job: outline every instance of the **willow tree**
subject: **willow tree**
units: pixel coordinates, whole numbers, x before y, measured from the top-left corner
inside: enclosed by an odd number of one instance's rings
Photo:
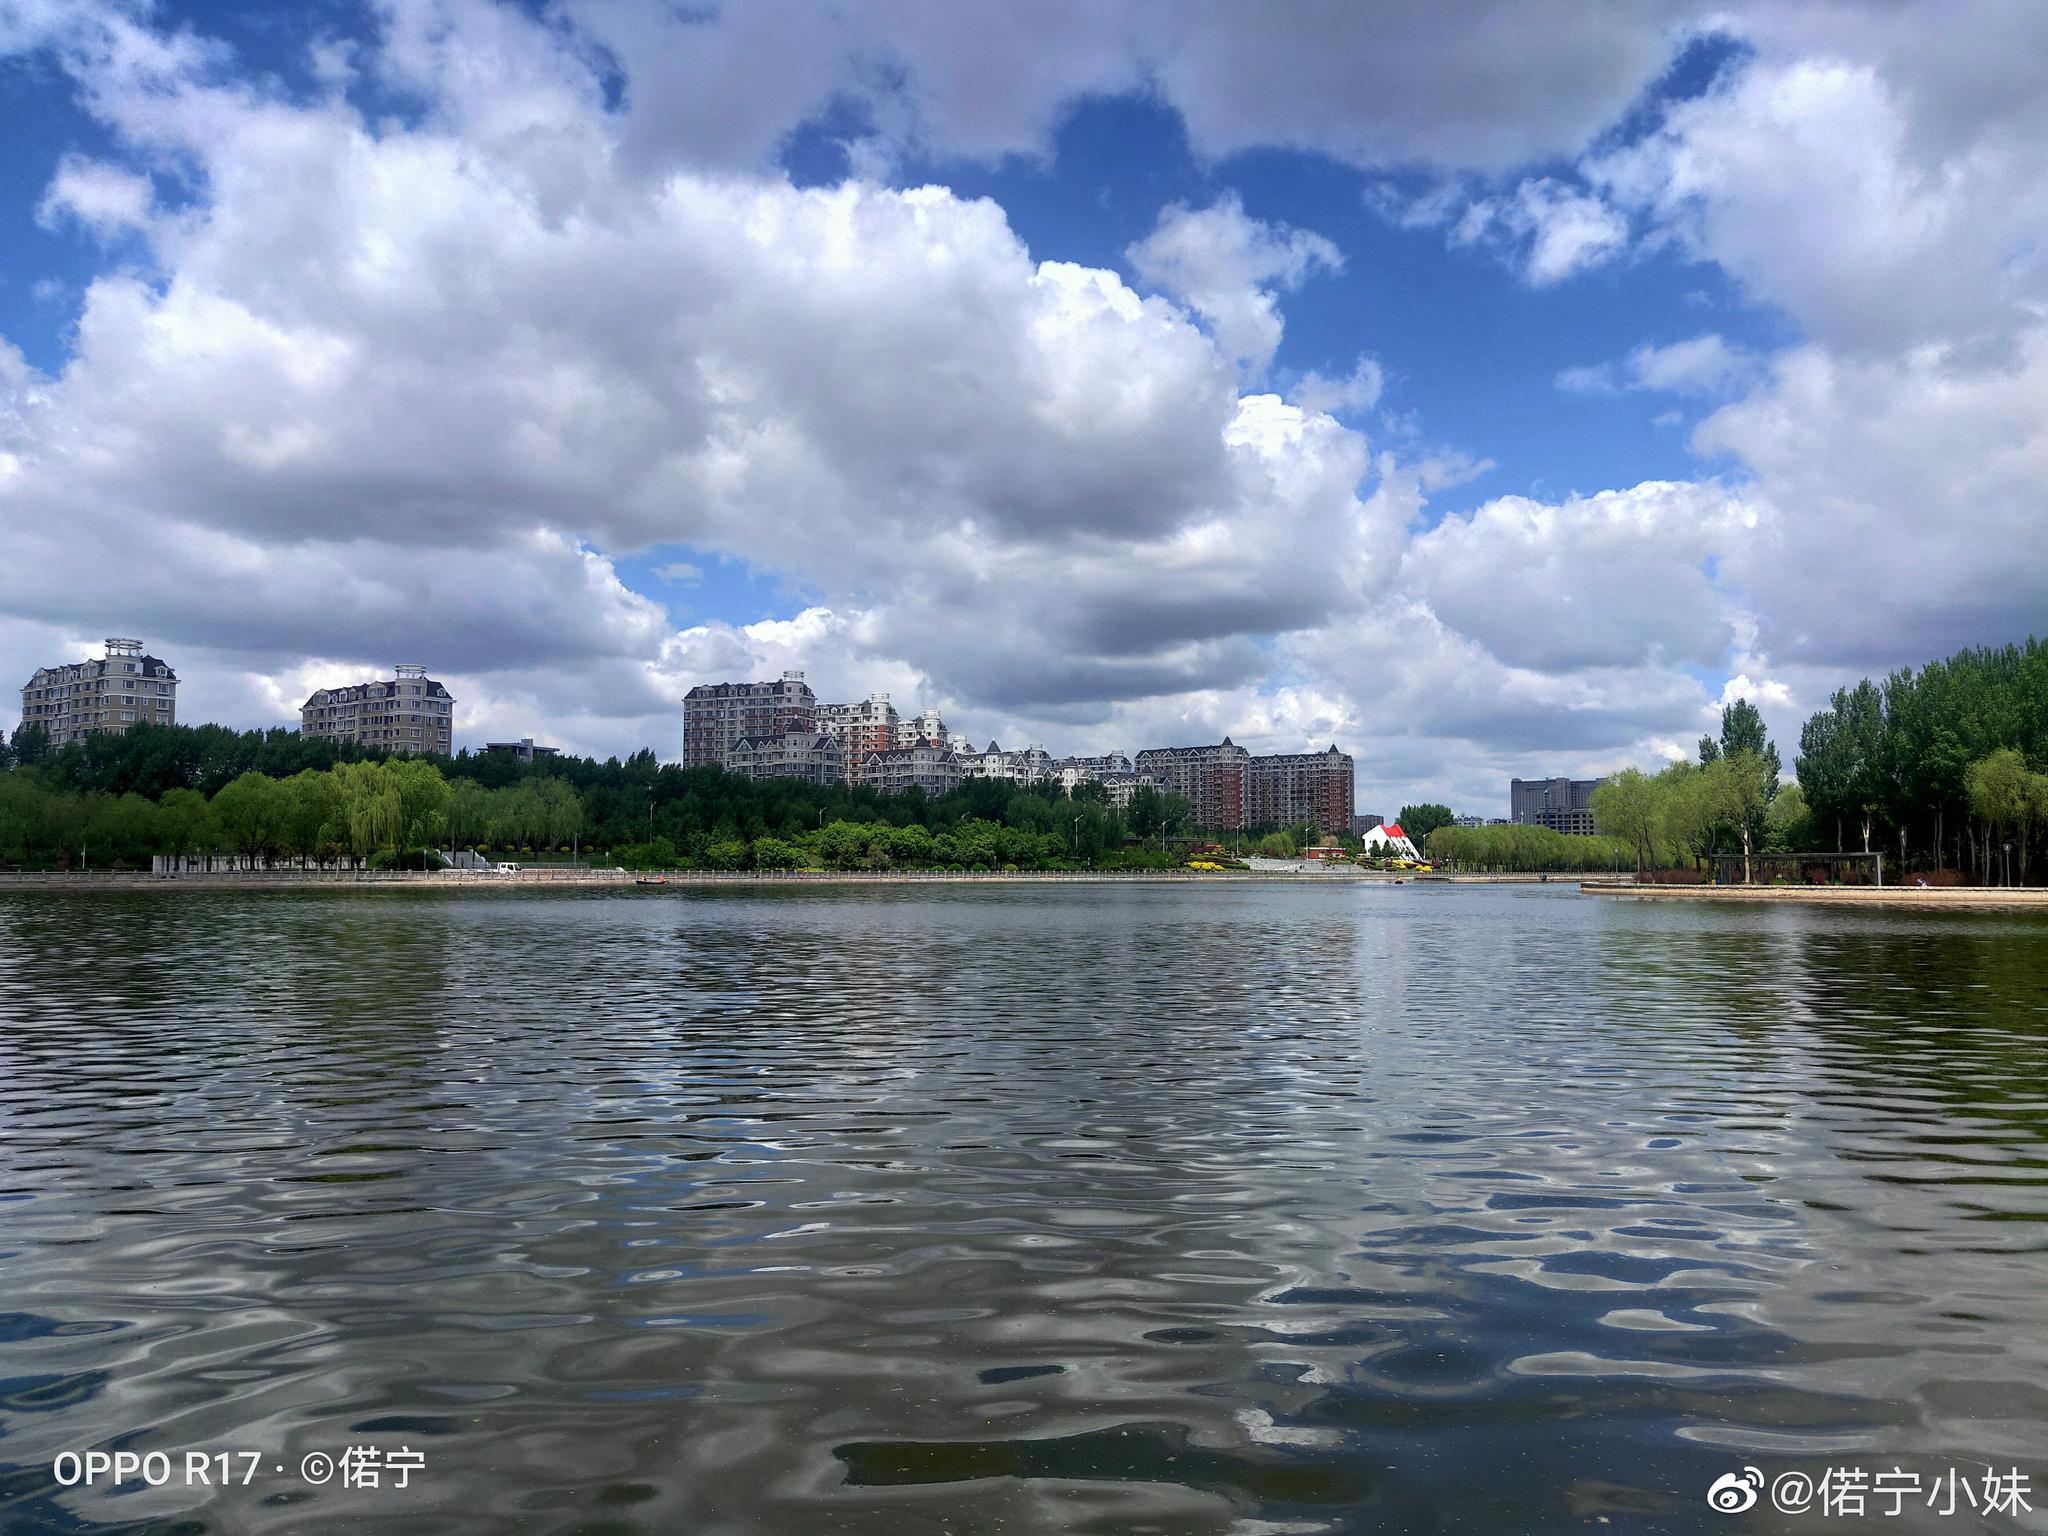
[[[356,868],[379,849],[396,844],[402,824],[402,807],[397,787],[376,762],[338,763],[333,770],[340,792],[338,828]]]
[[[1653,853],[1663,811],[1658,786],[1638,769],[1630,768],[1608,778],[1591,796],[1591,809],[1595,824],[1602,832],[1621,840],[1634,850],[1637,876],[1640,880]]]
[[[1967,769],[1965,781],[1971,809],[1986,829],[1985,863],[1987,870],[1998,866],[1992,856],[1992,844],[2010,836],[2018,838],[2022,884],[2026,879],[2029,847],[2035,823],[2048,811],[2048,778],[2030,771],[2021,752],[2006,747],[1988,755]]]

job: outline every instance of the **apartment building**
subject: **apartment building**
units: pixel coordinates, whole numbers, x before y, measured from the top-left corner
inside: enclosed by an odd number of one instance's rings
[[[1325,833],[1349,832],[1354,809],[1355,775],[1353,759],[1333,744],[1324,752],[1250,757],[1245,780],[1244,825],[1253,827],[1311,825]]]
[[[1510,816],[1513,823],[1546,827],[1561,832],[1591,836],[1595,830],[1590,803],[1593,794],[1605,779],[1574,780],[1566,776],[1532,780],[1510,779]]]
[[[992,739],[984,751],[976,752],[971,747],[956,749],[962,777],[1001,780],[1026,787],[1055,777],[1053,760],[1043,747],[1036,745],[1014,751],[1005,751]]]
[[[929,798],[938,798],[958,787],[962,781],[958,758],[950,748],[920,742],[909,747],[891,748],[870,753],[861,767],[860,782],[884,793],[900,793],[913,788],[922,789]]]
[[[913,744],[898,742],[898,731],[901,723],[887,692],[880,692],[859,703],[820,705],[816,712],[815,729],[834,738],[842,752],[848,782],[863,782],[866,763],[873,754]]]
[[[1049,776],[1070,796],[1079,784],[1086,782],[1105,783],[1113,778],[1132,774],[1133,766],[1129,758],[1121,753],[1114,752],[1095,756],[1072,756],[1051,760],[1049,764]]]
[[[897,720],[892,745],[900,747],[911,746],[922,740],[937,746],[953,746],[950,735],[939,711],[926,710],[913,717]]]
[[[729,771],[754,779],[785,778],[822,786],[841,782],[845,777],[844,756],[837,740],[826,732],[790,732],[779,736],[742,739],[734,745],[726,764]]]
[[[392,678],[315,691],[301,708],[301,736],[349,742],[394,753],[452,755],[452,697],[443,684],[428,677],[422,665],[398,665]]]
[[[1119,811],[1128,809],[1133,795],[1142,789],[1153,789],[1165,793],[1169,787],[1161,777],[1149,773],[1127,772],[1105,774],[1095,779],[1106,791],[1109,804]]]
[[[44,729],[53,748],[98,732],[122,734],[138,723],[174,724],[177,675],[163,660],[144,653],[141,640],[109,636],[103,657],[38,669],[21,690],[21,723]]]
[[[820,710],[801,670],[785,672],[779,681],[704,684],[691,688],[683,699],[683,767],[706,766],[725,767],[734,745],[742,739],[757,740],[818,731]]]
[[[1252,754],[1226,737],[1220,743],[1190,747],[1145,749],[1136,754],[1135,771],[1163,780],[1168,790],[1189,800],[1193,824],[1211,829],[1235,829],[1245,826],[1246,781]]]

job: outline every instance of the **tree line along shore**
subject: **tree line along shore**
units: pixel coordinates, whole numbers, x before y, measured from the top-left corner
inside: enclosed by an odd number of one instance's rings
[[[294,732],[143,724],[122,735],[95,735],[52,752],[36,727],[19,727],[0,752],[0,868],[147,866],[152,855],[229,855],[249,862],[420,868],[435,845],[510,855],[595,851],[626,867],[723,870],[1177,868],[1203,834],[1178,796],[1142,789],[1119,811],[1098,790],[974,780],[938,800],[850,785],[745,779],[716,768],[663,765],[649,749],[623,759],[561,757],[529,762],[501,753],[401,758]],[[2048,647],[2033,638],[2020,645],[1975,649],[1840,690],[1803,725],[1792,784],[1754,706],[1737,700],[1691,760],[1613,775],[1593,797],[1594,836],[1520,825],[1460,826],[1444,804],[1404,805],[1399,821],[1433,862],[1465,872],[1617,872],[1698,878],[1719,858],[1752,875],[1786,871],[1781,856],[1825,850],[1884,851],[1897,876],[1936,883],[2025,884],[2047,866],[2037,856],[2048,822]],[[1236,851],[1284,857],[1319,839],[1313,828],[1210,833]]]
[[[856,786],[741,777],[717,768],[659,764],[651,750],[603,761],[563,756],[528,762],[509,755],[395,756],[291,732],[150,724],[48,750],[32,728],[15,732],[0,781],[0,868],[73,870],[148,867],[153,856],[228,860],[263,868],[334,866],[372,870],[432,868],[437,848],[466,849],[505,859],[595,855],[628,869],[777,870],[1179,870],[1202,839],[1181,796],[1142,788],[1119,810],[1098,787],[974,780],[939,799]],[[1244,851],[1287,856],[1320,839],[1316,828],[1292,827],[1228,835]]]
[[[1935,663],[1841,689],[1803,724],[1795,766],[1797,783],[1779,785],[1780,758],[1757,711],[1744,700],[1724,709],[1720,735],[1701,738],[1697,761],[1677,762],[1655,775],[1632,770],[1611,777],[1593,797],[1595,826],[1629,844],[1637,869],[1701,868],[1718,858],[1752,878],[1763,865],[1785,870],[1771,855],[1847,851],[1885,856],[1894,876],[1933,884],[2024,885],[2043,867],[2035,856],[2048,824],[2048,647],[2031,638],[2022,645],[1968,650]]]

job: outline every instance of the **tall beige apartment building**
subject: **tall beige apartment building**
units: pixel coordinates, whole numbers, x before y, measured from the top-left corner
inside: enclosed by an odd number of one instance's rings
[[[816,734],[818,706],[801,670],[785,671],[780,681],[705,684],[692,687],[683,699],[683,767],[728,766],[730,756],[738,742],[778,739],[789,734]]]
[[[399,665],[392,680],[379,680],[315,691],[301,708],[301,736],[354,742],[393,753],[452,755],[452,697],[443,685],[427,676],[424,666]]]
[[[38,669],[21,691],[21,723],[44,728],[54,748],[97,732],[124,733],[137,723],[174,724],[178,677],[166,662],[144,653],[141,640],[109,636],[102,658]]]

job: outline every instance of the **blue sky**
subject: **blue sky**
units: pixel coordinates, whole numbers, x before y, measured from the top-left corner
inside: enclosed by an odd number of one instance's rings
[[[2042,331],[2042,24],[2027,7],[1632,7],[1186,11],[1138,0],[1054,14],[989,4],[931,13],[797,8],[693,13],[622,0],[565,8],[452,0],[277,7],[48,2],[0,26],[0,525],[24,554],[0,590],[0,649],[23,673],[112,631],[143,633],[188,676],[186,712],[266,724],[313,684],[423,656],[457,688],[463,734],[527,733],[589,751],[672,746],[674,696],[695,680],[804,665],[826,691],[937,705],[964,730],[1085,751],[1224,733],[1275,750],[1341,740],[1372,804],[1425,794],[1496,812],[1510,773],[1595,772],[1684,750],[1729,696],[1755,696],[1782,739],[1834,687],[1868,670],[2023,633],[2044,582],[1989,552],[2037,530]],[[36,575],[54,530],[104,544],[109,558],[69,588]]]

